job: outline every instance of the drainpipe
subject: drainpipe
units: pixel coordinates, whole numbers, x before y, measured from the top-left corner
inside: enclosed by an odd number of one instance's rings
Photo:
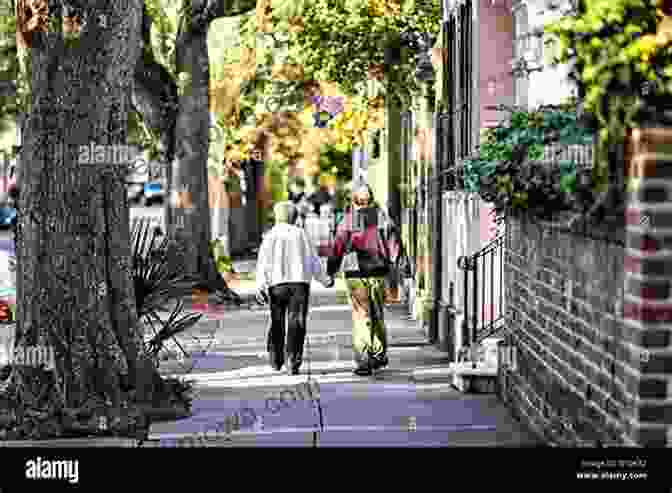
[[[438,112],[434,113],[434,137],[432,185],[431,189],[432,219],[432,268],[433,272],[432,280],[433,305],[430,320],[429,343],[437,343],[439,339],[439,320],[441,316],[442,284],[442,255],[443,251],[442,238],[442,208],[441,185],[442,153],[442,120]]]
[[[454,31],[451,27],[451,18],[453,17],[452,4],[451,0],[442,0],[443,9],[442,28],[442,51],[443,62],[441,66],[443,88],[441,105],[443,113],[439,114],[437,125],[436,154],[438,178],[437,190],[448,189],[452,181],[446,173],[455,165],[455,136],[454,119],[455,103],[454,56]],[[447,299],[445,303],[441,298],[437,299],[438,337],[438,345],[440,350],[448,353],[451,360],[455,360],[454,348],[455,310],[454,286],[451,281],[448,287]],[[440,236],[440,247],[443,248],[443,202],[440,194],[437,200],[439,219],[437,231]],[[440,272],[441,281],[440,288],[443,280],[442,276],[444,265],[440,258],[441,265],[436,267]]]
[[[427,246],[432,250],[426,253],[430,256],[432,264],[430,268],[431,284],[429,291],[432,298],[423,308],[428,310],[428,342],[432,344],[436,343],[438,339],[438,329],[437,308],[440,297],[441,243],[439,224],[441,216],[439,194],[436,188],[437,181],[436,167],[438,163],[436,156],[436,145],[432,151],[426,171],[422,192],[426,201],[431,243]],[[434,133],[432,137],[435,139],[438,131],[435,111],[429,118],[435,102],[430,99],[432,86],[436,78],[431,60],[431,49],[435,42],[428,33],[416,33],[416,78],[423,86],[423,107],[426,113],[422,116],[427,125],[431,125]]]

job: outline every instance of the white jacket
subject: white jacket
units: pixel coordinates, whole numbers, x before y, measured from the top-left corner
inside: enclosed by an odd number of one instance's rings
[[[287,224],[281,223],[276,225],[265,234],[260,248],[257,262],[256,283],[257,289],[264,289],[282,283],[297,282],[310,283],[314,278],[326,286],[330,280],[326,272],[326,267],[320,260],[316,248],[303,228]]]

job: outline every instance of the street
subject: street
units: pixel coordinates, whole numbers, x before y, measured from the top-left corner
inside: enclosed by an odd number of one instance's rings
[[[157,423],[151,426],[149,440],[143,446],[171,447],[196,443],[207,446],[424,446],[519,446],[535,444],[534,439],[523,430],[494,395],[463,394],[452,388],[446,355],[428,344],[416,323],[407,321],[400,307],[389,310],[386,316],[390,340],[390,365],[373,377],[357,377],[352,374],[351,315],[348,305],[336,303],[336,290],[332,290],[333,303],[314,306],[309,314],[307,342],[300,376],[292,376],[272,370],[268,364],[265,345],[268,316],[267,311],[231,310],[213,320],[202,321],[191,333],[181,337],[181,342],[193,356],[181,362],[175,358],[162,362],[162,373],[182,377],[195,383],[195,396],[192,418],[176,422]],[[307,382],[309,377],[319,385],[319,403],[322,410],[323,426],[321,431],[315,401],[297,399],[278,412],[269,413],[267,399],[278,399],[281,392]],[[256,427],[234,431],[229,435],[217,434],[224,419],[243,408],[251,408],[261,419]],[[210,438],[198,443],[199,434]]]

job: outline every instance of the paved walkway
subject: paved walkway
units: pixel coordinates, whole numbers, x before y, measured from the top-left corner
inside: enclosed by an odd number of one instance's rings
[[[534,439],[513,420],[504,406],[492,395],[463,395],[451,387],[446,355],[424,343],[424,335],[397,310],[387,314],[390,339],[390,365],[373,378],[357,377],[352,374],[350,334],[351,323],[348,305],[315,306],[310,313],[308,343],[301,375],[291,376],[273,371],[266,362],[265,339],[268,316],[266,312],[230,312],[222,318],[204,320],[183,342],[195,353],[207,351],[189,361],[165,361],[161,370],[167,374],[184,375],[195,382],[196,397],[191,418],[175,422],[158,423],[151,426],[150,441],[143,446],[174,446],[182,439],[204,433],[212,439],[204,442],[207,446],[424,446],[517,446],[535,444]],[[314,400],[303,398],[274,413],[268,410],[267,399],[278,398],[281,390],[301,388],[308,380],[309,370],[311,381],[319,383],[319,400],[323,421],[320,428],[318,406]],[[254,424],[224,437],[218,424],[243,407],[250,408],[255,416],[262,416]]]

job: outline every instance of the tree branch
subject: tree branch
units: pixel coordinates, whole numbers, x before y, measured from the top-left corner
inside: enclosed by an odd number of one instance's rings
[[[178,109],[178,94],[176,82],[167,69],[157,62],[153,54],[150,37],[151,19],[145,6],[143,10],[142,35],[143,50],[135,69],[132,97],[132,103],[134,108],[141,116],[145,124],[154,132],[159,135],[163,149],[162,161],[168,163],[172,162],[175,150],[174,139],[174,131]]]
[[[205,11],[205,17],[208,23],[208,24],[214,20],[221,17],[233,17],[240,16],[255,10],[257,2],[256,0],[207,0]]]

